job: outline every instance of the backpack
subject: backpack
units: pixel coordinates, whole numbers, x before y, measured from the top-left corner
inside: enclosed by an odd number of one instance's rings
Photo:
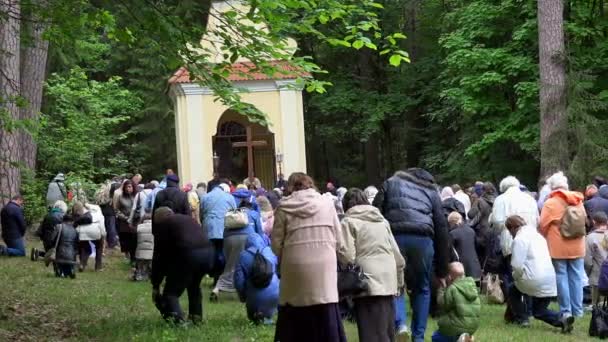
[[[560,232],[563,237],[567,239],[573,239],[585,236],[586,234],[586,220],[587,216],[583,205],[579,204],[580,205],[568,205],[560,223]]]
[[[252,284],[256,288],[261,289],[265,288],[269,286],[272,280],[274,272],[273,269],[273,264],[267,259],[263,255],[261,249],[258,249],[254,256],[254,260],[250,279]]]
[[[598,283],[598,290],[602,293],[608,292],[608,259],[602,263],[600,270],[600,273]]]

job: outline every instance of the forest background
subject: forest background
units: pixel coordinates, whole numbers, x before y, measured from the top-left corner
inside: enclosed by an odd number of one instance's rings
[[[307,0],[248,0],[255,10],[245,14],[254,22],[268,22],[271,31],[263,34],[228,17],[225,25],[239,30],[247,43],[242,45],[226,34],[219,36],[231,46],[228,61],[244,56],[259,62],[264,72],[273,73],[272,67],[263,64],[262,57],[280,58],[285,36],[296,38],[300,49],[292,62],[315,76],[306,82],[305,113],[308,171],[320,182],[335,178],[348,187],[376,184],[396,170],[416,166],[427,168],[444,184],[455,182],[466,184],[479,180],[498,181],[509,173],[517,176],[534,190],[541,175],[564,169],[577,187],[608,170],[608,141],[604,135],[608,114],[608,7],[603,0],[384,0],[330,0],[319,3]],[[0,95],[2,130],[0,140],[0,190],[5,197],[22,190],[30,201],[38,204],[47,184],[57,172],[67,172],[72,182],[95,184],[117,174],[141,172],[146,178],[159,177],[165,168],[177,168],[173,106],[167,92],[167,80],[177,68],[186,64],[227,103],[254,119],[263,121],[263,114],[236,99],[223,79],[222,66],[207,65],[204,56],[193,56],[183,47],[201,40],[206,25],[211,1],[0,0]],[[559,87],[547,86],[540,75],[557,76]],[[541,54],[551,48],[552,54]]]

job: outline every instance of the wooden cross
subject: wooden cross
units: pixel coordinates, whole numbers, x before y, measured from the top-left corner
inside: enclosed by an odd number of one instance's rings
[[[231,145],[236,148],[245,147],[247,148],[248,164],[248,177],[253,180],[254,177],[254,169],[253,152],[253,148],[256,147],[267,146],[267,141],[252,141],[252,130],[251,126],[246,126],[246,142],[236,142]]]

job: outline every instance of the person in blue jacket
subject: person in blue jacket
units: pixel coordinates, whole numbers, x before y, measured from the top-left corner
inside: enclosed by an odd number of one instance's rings
[[[244,250],[249,235],[254,234],[258,234],[261,238],[264,234],[260,214],[252,208],[253,204],[251,198],[243,198],[240,203],[239,208],[246,211],[248,218],[248,224],[242,228],[230,229],[225,229],[223,235],[224,238],[223,249],[226,262],[224,270],[211,294],[211,301],[217,300],[220,292],[236,292],[233,281],[235,268],[239,260],[240,253]]]
[[[242,201],[247,201],[251,203],[251,208],[255,211],[259,213],[260,213],[260,210],[258,205],[256,199],[255,193],[250,190],[246,188],[239,187],[232,195],[235,199],[235,200],[237,207],[239,207]]]
[[[224,218],[227,211],[235,209],[236,205],[234,197],[229,194],[229,189],[227,184],[222,183],[204,196],[201,207],[201,219],[203,228],[207,233],[210,241],[214,246],[216,254],[214,268],[212,275],[214,279],[214,286],[216,285],[224,269],[225,259],[223,250],[224,234]]]
[[[239,261],[234,274],[234,284],[239,296],[241,302],[245,302],[248,318],[253,322],[257,324],[261,323],[268,324],[272,324],[272,318],[277,310],[279,295],[279,280],[276,273],[278,263],[278,259],[273,253],[270,247],[266,244],[261,236],[257,234],[249,234],[244,251],[240,253]],[[262,255],[273,265],[273,270],[274,274],[270,283],[266,288],[257,288],[250,282],[251,274],[254,263],[254,257],[259,249]]]

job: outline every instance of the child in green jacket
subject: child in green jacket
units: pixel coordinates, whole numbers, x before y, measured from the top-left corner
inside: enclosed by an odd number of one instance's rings
[[[464,267],[459,261],[449,264],[448,286],[440,288],[438,296],[438,301],[441,311],[441,315],[438,321],[438,330],[432,335],[432,342],[468,342],[473,341],[472,335],[475,333],[479,326],[481,305],[478,290],[472,277],[465,277]]]

